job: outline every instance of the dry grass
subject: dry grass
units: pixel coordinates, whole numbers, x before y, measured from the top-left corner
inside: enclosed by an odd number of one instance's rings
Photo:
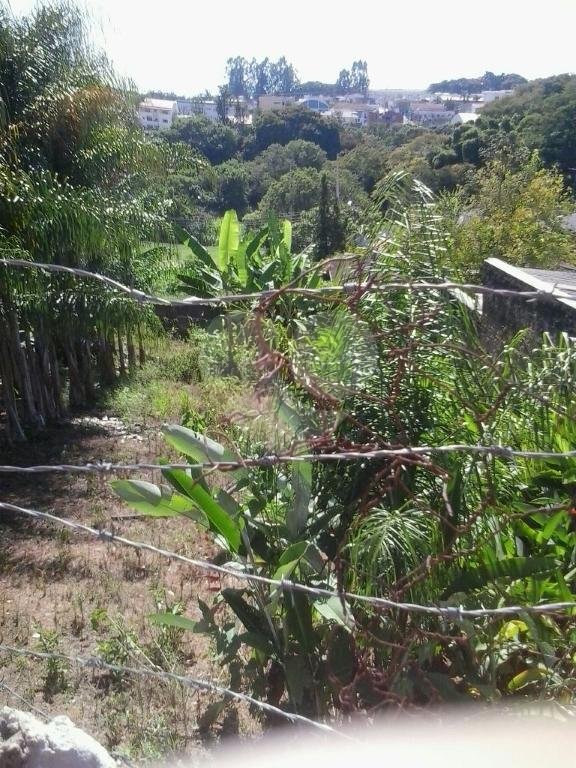
[[[218,585],[193,568],[148,554],[140,554],[117,545],[95,542],[42,523],[0,515],[0,642],[35,649],[51,649],[74,655],[102,655],[110,662],[163,668],[227,684],[225,671],[213,663],[205,636],[154,627],[148,619],[149,614],[178,604],[189,618],[198,618],[197,597],[210,602]],[[203,728],[203,717],[213,699],[180,686],[104,674],[53,663],[0,655],[0,679],[48,715],[65,714],[108,747],[137,761],[173,754],[200,755],[208,741],[228,733],[252,732],[259,727],[244,710],[228,707],[213,727]],[[133,517],[112,493],[103,477],[51,475],[37,476],[14,475],[1,478],[3,500],[43,510],[93,525],[112,525],[118,533],[197,558],[211,558],[215,553],[211,541],[188,519],[153,520]],[[81,422],[54,429],[23,448],[1,457],[15,464],[55,463],[63,459],[71,463],[106,459],[116,461],[150,461],[168,453],[156,427],[147,426],[139,435],[130,437],[105,424]],[[0,688],[0,702],[23,708],[22,704]]]

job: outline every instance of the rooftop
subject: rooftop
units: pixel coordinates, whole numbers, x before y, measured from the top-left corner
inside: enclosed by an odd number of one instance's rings
[[[498,258],[488,258],[486,263],[528,286],[533,289],[552,293],[558,301],[572,309],[576,309],[576,268],[567,267],[560,269],[544,269],[520,267],[509,264]]]
[[[175,100],[168,100],[152,98],[144,98],[140,105],[141,107],[145,107],[149,108],[167,110],[172,110],[176,107],[177,103]]]

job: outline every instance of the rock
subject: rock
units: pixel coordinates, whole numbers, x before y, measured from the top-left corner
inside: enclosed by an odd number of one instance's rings
[[[117,768],[116,762],[100,744],[73,724],[67,717],[59,716],[45,724],[29,713],[6,707],[0,710],[0,767],[5,768]]]

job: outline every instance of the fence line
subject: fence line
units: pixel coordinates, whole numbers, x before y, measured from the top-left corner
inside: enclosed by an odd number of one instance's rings
[[[535,614],[545,614],[571,610],[576,608],[576,602],[570,601],[544,604],[507,606],[491,609],[466,609],[460,606],[423,605],[396,601],[380,597],[376,597],[319,587],[314,587],[290,580],[279,580],[225,566],[220,566],[208,561],[195,559],[157,547],[149,543],[132,540],[104,529],[96,529],[80,523],[48,513],[21,507],[7,502],[0,502],[0,509],[57,524],[72,530],[76,530],[103,541],[118,543],[140,551],[146,551],[199,568],[233,578],[237,580],[264,584],[285,591],[295,591],[322,598],[336,598],[342,601],[346,600],[360,602],[382,610],[397,610],[402,612],[436,616],[454,620],[503,617],[517,615],[524,613]]]
[[[554,298],[571,299],[576,300],[576,292],[553,285],[550,290],[540,290],[522,291],[510,289],[503,289],[474,284],[454,282],[414,282],[346,283],[335,286],[328,285],[316,288],[288,287],[241,294],[231,294],[214,297],[190,297],[186,299],[172,300],[150,294],[125,285],[107,276],[79,268],[75,268],[57,264],[35,262],[22,259],[12,259],[0,258],[0,265],[10,268],[40,269],[52,272],[70,274],[78,277],[93,279],[126,294],[141,303],[150,303],[168,306],[214,306],[266,299],[279,295],[294,294],[305,298],[362,292],[369,293],[386,293],[399,290],[416,291],[461,291],[512,298],[549,301]]]
[[[0,465],[0,474],[48,474],[59,473],[82,474],[99,474],[130,473],[142,471],[191,470],[233,471],[245,468],[267,468],[288,463],[331,463],[343,461],[373,461],[386,458],[410,458],[435,454],[460,453],[509,459],[521,459],[534,460],[566,458],[576,458],[576,450],[566,451],[526,451],[513,449],[505,446],[491,445],[454,444],[434,446],[419,446],[394,449],[379,449],[365,452],[348,450],[337,453],[323,453],[288,455],[270,454],[255,458],[241,458],[236,461],[210,461],[194,463],[131,463],[120,464],[107,461],[88,463],[84,465],[62,464],[21,466],[9,465]]]
[[[0,644],[0,652],[29,657],[39,660],[46,660],[65,661],[86,668],[98,670],[103,670],[135,676],[153,678],[169,682],[177,682],[187,687],[193,688],[206,692],[216,693],[222,696],[253,705],[264,711],[292,722],[298,722],[331,734],[335,734],[347,739],[352,738],[332,727],[295,713],[286,712],[280,708],[237,691],[230,689],[207,680],[160,670],[153,670],[148,668],[123,666],[109,663],[97,657],[89,657],[71,656],[59,653],[34,651],[30,649]]]
[[[35,712],[48,721],[50,719],[49,715],[41,709],[37,707],[9,686],[2,680],[0,680],[0,688],[5,690],[9,694],[28,707],[29,710]]]

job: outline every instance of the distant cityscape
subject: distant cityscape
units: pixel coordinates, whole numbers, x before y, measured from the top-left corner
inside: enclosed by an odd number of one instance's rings
[[[511,95],[515,89],[483,90],[463,96],[457,93],[420,91],[384,90],[362,93],[353,93],[340,96],[313,94],[298,97],[291,95],[262,95],[252,100],[241,96],[230,98],[224,105],[219,98],[207,97],[166,99],[151,93],[143,98],[138,107],[138,117],[143,128],[150,131],[168,129],[179,119],[200,115],[214,122],[225,119],[230,123],[251,125],[255,114],[279,110],[292,106],[303,107],[346,126],[367,127],[377,125],[391,126],[400,124],[436,127],[474,122],[487,104]]]

